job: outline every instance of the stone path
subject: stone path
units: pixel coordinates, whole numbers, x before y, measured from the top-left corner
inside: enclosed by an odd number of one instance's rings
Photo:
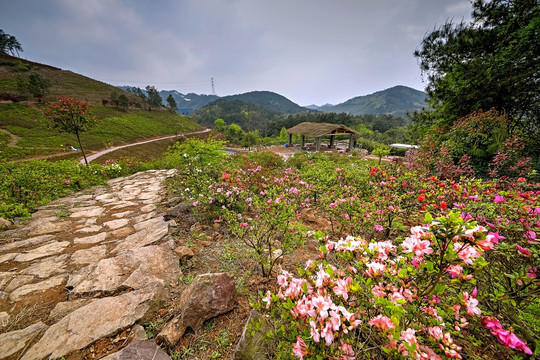
[[[155,304],[165,296],[166,284],[176,281],[180,275],[178,257],[173,250],[174,242],[168,234],[173,223],[166,222],[156,206],[165,195],[163,181],[174,174],[174,170],[157,170],[138,173],[128,177],[109,180],[109,187],[100,187],[78,193],[55,201],[39,209],[28,223],[21,227],[0,233],[0,359],[28,359],[59,358],[86,347],[102,337],[114,335],[127,329],[129,333],[141,333],[136,323],[143,323],[151,311],[155,311]]]

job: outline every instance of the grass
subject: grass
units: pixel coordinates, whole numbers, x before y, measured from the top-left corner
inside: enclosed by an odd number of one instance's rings
[[[192,121],[182,116],[166,111],[157,111],[135,110],[126,112],[99,105],[91,109],[100,123],[88,132],[81,134],[81,140],[86,150],[90,151],[105,148],[106,144],[119,145],[133,142],[137,140],[197,130],[199,126]],[[0,104],[1,121],[6,130],[20,138],[16,147],[8,147],[9,136],[2,132],[0,136],[0,159],[7,160],[16,160],[43,155],[56,154],[66,152],[68,156],[80,156],[80,154],[67,150],[72,146],[78,148],[78,143],[74,135],[59,132],[47,127],[45,119],[39,108],[27,106],[21,103]]]

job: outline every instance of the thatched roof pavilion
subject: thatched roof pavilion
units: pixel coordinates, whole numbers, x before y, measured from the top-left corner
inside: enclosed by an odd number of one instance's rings
[[[301,135],[301,145],[303,149],[305,145],[305,137],[311,137],[316,139],[316,147],[317,151],[320,151],[321,139],[324,136],[330,136],[330,147],[332,147],[334,142],[334,137],[337,135],[349,135],[349,149],[353,149],[353,136],[358,135],[358,132],[341,124],[321,123],[304,122],[286,130],[289,135],[289,146],[291,146],[293,134]]]

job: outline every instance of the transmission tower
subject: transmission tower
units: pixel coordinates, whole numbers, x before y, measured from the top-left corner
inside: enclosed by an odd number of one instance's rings
[[[214,82],[214,78],[212,76],[211,81],[211,83],[212,95],[216,95]]]

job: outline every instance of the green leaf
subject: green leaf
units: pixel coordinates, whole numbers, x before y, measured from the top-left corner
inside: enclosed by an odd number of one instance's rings
[[[428,212],[427,211],[424,217],[425,222],[426,224],[430,224],[432,223],[433,219],[432,215]]]

